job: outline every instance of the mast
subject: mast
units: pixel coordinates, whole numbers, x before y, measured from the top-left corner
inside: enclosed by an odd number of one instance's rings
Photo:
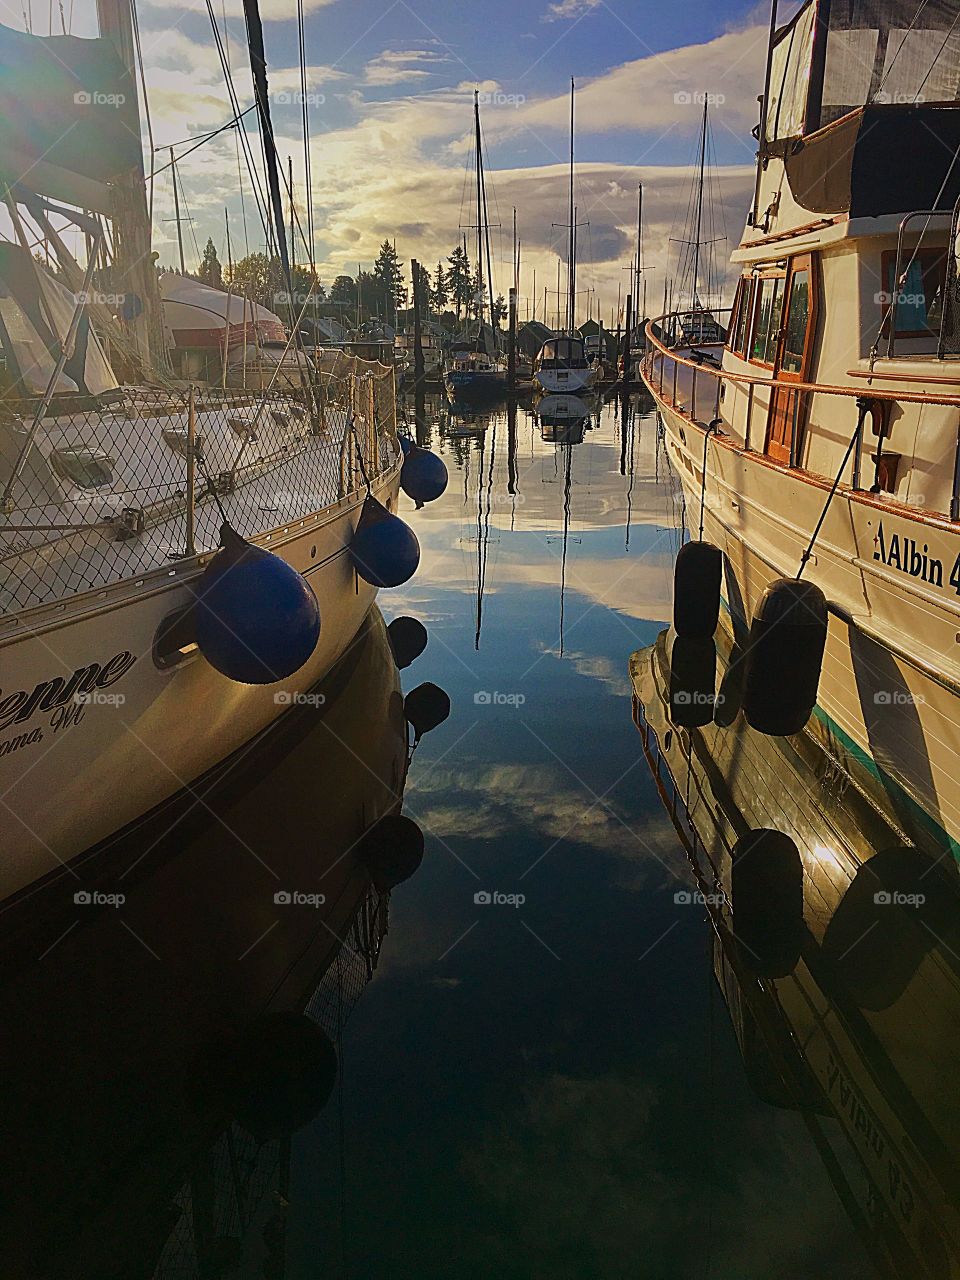
[[[642,261],[642,210],[643,192],[642,181],[638,185],[637,230],[637,243],[635,297],[635,316],[640,317],[641,274],[643,270]]]
[[[295,216],[293,170],[292,156],[288,156],[288,183],[289,205],[289,226],[291,266],[295,265]],[[294,300],[291,296],[291,306]]]
[[[692,310],[697,310],[701,236],[706,138],[707,132],[707,95],[705,91],[701,131],[697,201],[694,253]]]
[[[569,196],[568,201],[569,223],[568,254],[568,290],[567,323],[568,331],[572,334],[574,330],[575,308],[575,223],[574,200],[574,112],[575,82],[571,76],[570,101],[569,175]]]
[[[117,281],[124,291],[138,294],[143,304],[142,315],[127,323],[132,334],[140,367],[139,376],[169,371],[163,328],[161,303],[154,256],[152,250],[152,224],[146,196],[145,172],[141,153],[139,162],[114,182],[111,216],[114,231],[113,258]],[[128,127],[138,136],[140,116],[137,89],[137,68],[131,4],[133,0],[97,0],[96,7],[99,33],[111,41],[129,77],[129,99],[119,108],[127,114]]]
[[[477,339],[482,341],[483,307],[483,212],[481,135],[478,97],[480,92],[475,89],[474,101],[475,129],[477,226],[477,272],[480,325]]]
[[[243,0],[252,78],[263,145],[274,228],[278,251],[289,294],[293,293],[292,280],[284,220],[276,149],[270,114],[263,32],[258,0]]]
[[[477,106],[476,118],[477,126],[477,166],[480,177],[481,197],[481,216],[482,244],[481,249],[485,248],[487,264],[487,292],[489,296],[490,321],[495,355],[499,353],[499,345],[497,341],[497,332],[494,320],[494,294],[491,247],[485,185],[485,174],[483,166],[479,119],[479,110]],[[483,312],[483,297],[481,289],[481,325]]]
[[[181,274],[185,276],[185,262],[182,229],[182,223],[180,213],[177,174],[174,148],[170,147],[169,151],[173,188],[175,215]]]

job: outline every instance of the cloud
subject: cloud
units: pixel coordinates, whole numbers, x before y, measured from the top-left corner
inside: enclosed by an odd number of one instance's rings
[[[444,63],[449,60],[443,55],[430,50],[417,49],[400,51],[384,50],[367,64],[364,71],[364,81],[371,86],[386,86],[425,79],[435,73],[416,64],[433,64]]]
[[[546,22],[561,20],[577,20],[593,11],[601,4],[603,0],[558,0],[558,2],[550,4],[547,11],[543,16],[542,20]]]

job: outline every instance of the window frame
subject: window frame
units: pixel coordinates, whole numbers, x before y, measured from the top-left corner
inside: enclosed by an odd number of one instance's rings
[[[751,364],[771,371],[775,369],[782,335],[788,268],[784,265],[759,271],[754,277],[753,298],[748,340],[746,345],[747,359]],[[782,289],[779,302],[779,316],[772,353],[772,360],[768,362],[753,354],[753,350],[759,317],[760,305],[763,293],[763,282],[768,279],[782,282]],[[775,317],[771,312],[771,320]],[[768,331],[767,340],[771,336]]]
[[[751,274],[740,277],[731,314],[731,321],[728,331],[726,347],[729,352],[741,359],[748,360],[747,352],[749,347],[748,338],[751,326],[754,286],[754,278]],[[742,318],[743,328],[742,341],[738,344],[736,340]]]
[[[893,316],[893,290],[896,286],[897,249],[892,249],[881,250],[881,266],[880,317],[882,333],[889,337]],[[924,281],[925,308],[928,318],[930,313],[930,300],[926,294],[927,269],[924,265],[924,259],[930,260],[933,256],[942,259],[942,274],[939,278],[941,297],[946,284],[948,246],[939,246],[921,247],[916,250],[916,256],[920,263],[921,276]],[[929,326],[919,329],[904,329],[897,326],[893,339],[927,338],[938,336],[939,328],[935,329]],[[887,290],[888,266],[891,270],[891,290]],[[890,302],[881,300],[889,294]]]

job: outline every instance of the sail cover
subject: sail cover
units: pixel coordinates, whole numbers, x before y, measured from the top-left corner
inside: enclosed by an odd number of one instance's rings
[[[0,398],[16,398],[43,394],[55,370],[61,344],[68,334],[77,298],[19,246],[0,241]],[[73,350],[54,389],[57,394],[72,392],[94,395],[117,388],[117,380],[90,325],[89,316],[84,309],[76,335]]]
[[[111,212],[108,183],[142,161],[135,87],[109,39],[85,39],[69,36],[37,37],[0,25],[0,175],[7,183],[18,184],[43,195],[104,213]]]

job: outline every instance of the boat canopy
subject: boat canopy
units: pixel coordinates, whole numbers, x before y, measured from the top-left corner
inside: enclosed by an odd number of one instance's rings
[[[5,399],[41,395],[46,391],[54,372],[77,305],[76,295],[62,285],[20,246],[0,241],[0,395]],[[80,319],[72,354],[67,361],[54,389],[56,394],[75,393],[97,395],[116,389],[118,383],[94,333],[85,307]]]
[[[584,368],[588,365],[583,340],[579,337],[557,337],[546,340],[542,347],[537,361],[540,368],[562,367],[567,368]]]
[[[808,0],[792,20],[776,32],[772,53],[765,138],[767,152],[782,150],[784,144],[814,132],[868,104],[889,105],[956,102],[960,88],[960,36],[956,0]]]

